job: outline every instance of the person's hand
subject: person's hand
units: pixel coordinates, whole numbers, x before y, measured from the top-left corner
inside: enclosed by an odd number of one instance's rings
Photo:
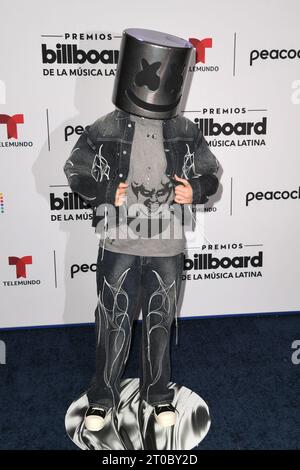
[[[125,199],[126,195],[126,190],[128,186],[128,183],[125,183],[121,182],[118,187],[116,192],[115,201],[115,206],[121,206]]]
[[[174,200],[176,203],[183,204],[188,204],[192,203],[193,199],[193,191],[192,187],[187,180],[179,177],[175,174],[175,180],[181,183],[183,183],[175,186],[175,196]]]

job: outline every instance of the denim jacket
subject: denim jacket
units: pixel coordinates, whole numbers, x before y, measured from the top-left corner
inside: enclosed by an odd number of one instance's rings
[[[99,118],[92,124],[87,126],[75,144],[63,168],[71,190],[79,194],[87,204],[91,206],[93,211],[92,227],[96,227],[97,223],[100,218],[96,213],[97,207],[101,204],[114,204],[116,192],[120,182],[125,182],[129,172],[131,149],[134,136],[135,122],[130,120],[130,114],[117,108],[115,110]],[[214,194],[217,190],[219,183],[216,173],[219,167],[219,162],[210,149],[201,131],[192,121],[180,115],[171,119],[163,120],[163,142],[166,159],[166,175],[173,180],[175,173],[180,177],[188,180],[193,190],[192,208],[195,209],[195,205],[206,203],[210,195]]]

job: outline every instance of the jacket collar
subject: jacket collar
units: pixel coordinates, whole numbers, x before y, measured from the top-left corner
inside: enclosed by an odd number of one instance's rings
[[[173,125],[178,118],[178,116],[176,116],[176,117],[164,120],[162,120],[163,122],[163,133],[164,139],[168,139],[173,137],[175,126],[173,126]],[[124,110],[118,109],[120,108],[115,108],[115,115],[116,119],[121,120],[125,119],[126,121],[130,121],[130,113]]]
[[[124,110],[122,110],[118,108],[116,108],[115,111],[116,115],[116,119],[129,119],[130,117],[130,113]],[[168,119],[163,120],[162,119],[163,123],[168,123],[176,120],[178,116],[176,116],[176,117]]]
[[[126,118],[129,119],[130,114],[127,112],[123,110],[115,108],[117,109],[115,109],[116,119],[122,119]]]

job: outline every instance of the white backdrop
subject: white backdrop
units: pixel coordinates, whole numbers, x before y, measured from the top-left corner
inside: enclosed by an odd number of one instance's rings
[[[172,0],[144,2],[137,1],[55,0],[43,2],[19,0],[1,5],[0,52],[0,149],[1,153],[0,200],[1,250],[0,256],[1,302],[0,326],[4,328],[20,326],[71,324],[93,322],[96,303],[95,265],[99,242],[91,226],[90,209],[82,208],[70,209],[66,203],[70,193],[63,170],[63,165],[83,127],[114,109],[111,97],[121,35],[124,28],[139,27],[165,31],[187,39],[195,38],[199,41],[196,67],[188,73],[191,83],[188,99],[182,112],[197,123],[215,123],[214,129],[204,126],[204,134],[221,165],[219,189],[206,206],[199,206],[197,234],[188,234],[187,258],[213,256],[223,261],[219,267],[185,270],[180,306],[180,316],[220,315],[298,311],[300,305],[298,292],[299,272],[299,169],[300,52],[299,25],[300,4],[296,1],[236,1]],[[92,49],[98,52],[97,63],[74,63],[74,50],[84,50],[83,59]]]

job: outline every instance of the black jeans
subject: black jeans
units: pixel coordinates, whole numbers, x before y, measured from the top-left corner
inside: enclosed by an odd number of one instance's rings
[[[120,381],[126,364],[130,349],[133,320],[142,307],[142,337],[140,353],[140,397],[151,405],[171,403],[174,396],[174,390],[167,387],[171,377],[170,340],[171,327],[177,312],[177,303],[181,287],[184,253],[167,257],[138,256],[113,252],[105,249],[102,260],[100,247],[97,262],[97,288],[98,300],[95,312],[96,342],[96,373],[92,383],[87,393],[90,406],[100,405],[104,408],[117,407],[120,401]]]

